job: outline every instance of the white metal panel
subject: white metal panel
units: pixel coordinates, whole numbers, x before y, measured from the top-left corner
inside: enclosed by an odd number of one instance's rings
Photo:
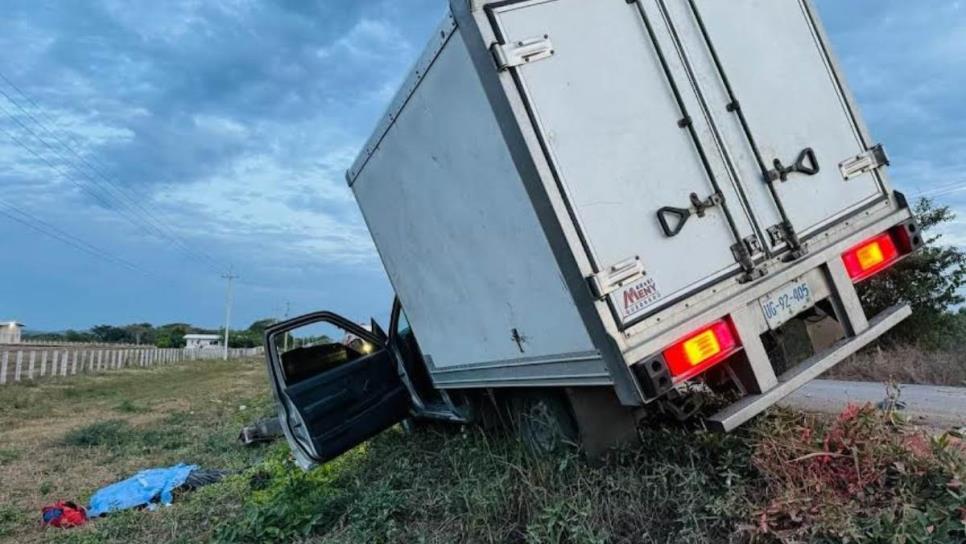
[[[789,166],[805,148],[814,148],[821,170],[818,175],[791,174],[787,181],[777,183],[779,194],[799,235],[806,235],[881,197],[884,190],[877,175],[869,173],[846,180],[838,169],[840,163],[865,151],[865,145],[848,103],[840,87],[840,75],[835,72],[806,5],[798,0],[694,0],[694,6],[705,24],[726,76],[731,82],[766,167],[773,170],[775,158]],[[734,113],[726,111],[727,99],[723,98],[722,81],[710,60],[710,50],[697,31],[698,22],[687,0],[660,0],[665,2],[686,39],[685,50],[704,71],[700,76],[704,91],[711,97],[716,120],[724,127],[729,149],[735,157],[755,213],[768,224],[777,224],[779,219],[774,203],[762,178],[761,171]]]
[[[656,212],[664,206],[687,208],[692,191],[704,199],[714,191],[689,132],[679,125],[682,115],[636,7],[625,2],[589,2],[581,0],[546,0],[507,5],[494,12],[505,42],[510,44],[546,35],[553,44],[554,55],[516,68],[553,163],[593,258],[602,270],[639,256],[647,273],[646,278],[616,293],[613,303],[619,322],[628,323],[706,282],[722,277],[737,268],[731,248],[735,241],[720,207],[709,209],[705,218],[693,217],[680,234],[669,238],[661,231]],[[677,82],[684,94],[693,92],[686,80]],[[661,40],[671,41],[662,24]],[[733,192],[726,195],[740,210]],[[750,234],[750,225],[745,221],[741,226]],[[693,93],[686,99],[695,104]]]
[[[516,170],[460,34],[453,34],[356,178],[352,186],[391,280],[423,349],[438,370],[479,367],[508,366],[501,378],[512,379],[515,365],[546,364],[584,354],[578,365],[583,374],[588,373],[587,355],[595,352]],[[595,376],[598,381],[608,373],[600,361]]]

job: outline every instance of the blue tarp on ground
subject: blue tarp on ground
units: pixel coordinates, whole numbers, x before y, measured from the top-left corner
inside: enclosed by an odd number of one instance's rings
[[[190,473],[198,468],[196,465],[179,464],[168,468],[160,468],[144,470],[128,479],[100,489],[92,496],[88,510],[88,516],[92,518],[112,512],[148,505],[156,501],[164,505],[170,505],[172,501],[172,491],[184,484]]]

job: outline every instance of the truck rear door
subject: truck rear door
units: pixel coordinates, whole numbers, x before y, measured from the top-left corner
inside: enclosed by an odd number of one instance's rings
[[[499,67],[511,73],[526,104],[586,252],[606,284],[608,274],[629,274],[631,278],[600,294],[608,296],[618,324],[625,327],[718,280],[742,272],[741,247],[753,250],[760,245],[761,231],[754,224],[701,105],[685,63],[654,1],[529,0],[499,3],[487,9],[499,42],[493,46]]]
[[[329,461],[409,416],[412,398],[401,377],[401,370],[383,335],[372,332],[328,311],[300,317],[275,325],[267,330],[265,346],[270,376],[278,405],[280,421],[294,455],[301,467],[307,468]]]
[[[774,178],[774,190],[798,236],[804,239],[884,198],[884,187],[874,166],[885,161],[884,156],[869,151],[870,143],[865,142],[857,113],[853,108],[809,0],[648,0],[659,4],[679,34],[681,45],[692,66],[711,115],[738,172],[756,219],[766,227],[768,242],[773,249],[784,245],[778,203],[766,184],[767,177]]]

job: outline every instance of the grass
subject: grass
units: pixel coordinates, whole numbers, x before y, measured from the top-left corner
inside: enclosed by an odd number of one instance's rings
[[[43,542],[53,540],[140,542],[176,541],[187,536],[176,527],[192,526],[191,539],[206,541],[204,527],[220,514],[209,509],[219,502],[196,503],[194,499],[211,492],[203,490],[185,497],[176,508],[129,517],[117,516],[92,523],[89,527],[69,531],[39,530],[40,507],[60,499],[84,503],[95,490],[146,468],[171,465],[182,461],[206,467],[239,471],[258,463],[267,448],[246,449],[234,444],[240,427],[270,411],[263,361],[212,361],[146,369],[134,368],[103,375],[48,379],[31,384],[0,387],[0,517],[0,542]],[[230,503],[240,503],[245,496],[222,495],[228,487],[219,486],[219,498]],[[126,520],[139,526],[135,532],[123,527]]]
[[[271,410],[261,362],[206,362],[155,369],[131,369],[114,374],[0,389],[0,454],[0,540],[11,542],[101,543],[214,542],[497,542],[501,543],[584,542],[705,543],[732,542],[917,542],[954,543],[966,541],[966,463],[962,441],[953,435],[930,436],[876,411],[854,408],[836,419],[777,411],[735,434],[719,435],[677,425],[657,424],[645,431],[642,447],[616,453],[604,464],[590,465],[575,454],[534,458],[511,437],[483,433],[473,427],[426,427],[410,435],[396,427],[321,468],[306,474],[295,467],[284,442],[248,450],[234,443],[239,427]],[[183,462],[235,471],[222,482],[176,496],[175,505],[152,512],[132,511],[101,518],[80,529],[42,531],[38,526],[40,505],[64,498],[84,503],[93,491],[141,469]]]

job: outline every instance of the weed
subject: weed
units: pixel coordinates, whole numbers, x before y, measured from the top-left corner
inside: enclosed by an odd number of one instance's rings
[[[762,426],[752,461],[767,485],[754,533],[774,535],[791,540],[807,538],[878,542],[892,539],[897,535],[907,535],[895,541],[957,542],[966,539],[963,482],[966,477],[966,455],[951,437],[931,438],[922,433],[909,430],[894,415],[878,411],[870,406],[852,406],[831,422],[814,416],[787,413],[773,418]]]
[[[134,414],[144,413],[148,412],[148,408],[137,404],[133,402],[128,399],[123,399],[119,404],[114,407],[114,410],[121,413]]]
[[[69,431],[63,438],[63,445],[85,448],[103,446],[116,446],[123,443],[130,432],[130,427],[126,421],[120,420],[107,420],[92,423],[81,428]]]
[[[215,537],[222,542],[281,542],[313,536],[327,542],[462,541],[561,542],[659,541],[670,542],[718,542],[728,537],[743,511],[741,499],[749,469],[741,460],[740,440],[708,434],[695,436],[686,430],[657,430],[649,439],[650,447],[621,455],[603,467],[591,467],[574,454],[534,458],[512,438],[492,438],[478,431],[424,432],[409,437],[393,430],[331,463],[306,475],[296,468],[282,450],[249,475],[255,486],[243,516],[221,525]]]
[[[12,507],[12,506],[0,504],[0,537],[10,534],[14,529],[16,527],[24,522],[26,516],[19,510]]]
[[[48,481],[43,481],[40,485],[38,490],[41,495],[46,497],[52,491],[53,485]]]
[[[19,459],[21,454],[17,451],[12,449],[0,449],[0,466],[8,464]]]

